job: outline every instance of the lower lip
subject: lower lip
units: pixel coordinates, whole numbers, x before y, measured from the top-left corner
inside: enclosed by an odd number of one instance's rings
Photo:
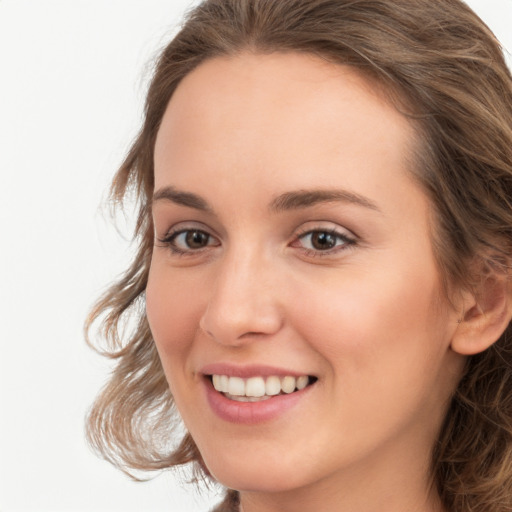
[[[233,423],[250,425],[269,421],[279,417],[295,406],[308,395],[310,390],[315,384],[310,385],[303,389],[289,394],[278,395],[268,399],[256,402],[242,402],[229,399],[219,392],[215,390],[212,383],[209,378],[205,378],[205,383],[207,399],[210,406],[214,413],[223,420]]]

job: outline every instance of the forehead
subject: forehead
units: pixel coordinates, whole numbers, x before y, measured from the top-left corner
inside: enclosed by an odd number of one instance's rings
[[[336,65],[314,56],[296,53],[252,54],[248,53],[230,57],[214,58],[203,63],[183,79],[170,101],[162,121],[155,147],[155,187],[167,185],[169,180],[181,188],[204,187],[204,183],[228,179],[240,181],[247,177],[249,193],[259,182],[263,188],[270,183],[275,187],[287,188],[290,179],[294,180],[293,188],[312,188],[321,181],[323,186],[338,186],[340,177],[348,188],[356,188],[360,185],[382,187],[382,180],[368,179],[376,169],[385,173],[404,169],[409,166],[408,158],[415,133],[407,119],[396,110],[383,94],[383,89],[347,66]]]

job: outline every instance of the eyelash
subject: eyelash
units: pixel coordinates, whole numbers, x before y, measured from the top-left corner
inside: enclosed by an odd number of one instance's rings
[[[214,237],[206,231],[202,229],[196,228],[181,228],[176,230],[172,230],[165,235],[162,239],[158,239],[158,242],[162,244],[162,246],[166,247],[170,250],[172,254],[180,256],[194,255],[206,249],[210,245],[197,249],[189,249],[187,250],[177,247],[175,241],[177,237],[183,234],[188,233],[194,232],[209,237],[210,239]]]
[[[318,249],[311,249],[302,247],[304,254],[309,257],[322,257],[331,256],[347,249],[351,246],[356,245],[357,241],[355,237],[351,237],[346,234],[338,232],[336,229],[308,229],[296,234],[294,241],[289,246],[296,247],[294,244],[307,236],[311,236],[315,234],[321,234],[330,236],[334,238],[336,244],[341,241],[341,245],[336,245],[332,248],[324,250]],[[211,234],[204,230],[196,228],[181,228],[167,233],[162,239],[157,240],[164,247],[170,249],[171,253],[178,256],[193,256],[212,246],[211,244],[195,249],[182,249],[176,246],[175,242],[179,235],[193,232],[206,236],[210,239],[215,238]],[[214,244],[215,247],[220,244]]]
[[[308,229],[298,233],[296,236],[296,240],[291,245],[293,248],[293,244],[309,235],[310,236],[317,234],[321,234],[330,236],[334,238],[336,244],[341,241],[341,245],[336,245],[332,248],[324,250],[303,248],[304,253],[309,257],[325,257],[334,255],[349,248],[357,243],[356,238],[343,233],[338,232],[336,229],[323,229]]]

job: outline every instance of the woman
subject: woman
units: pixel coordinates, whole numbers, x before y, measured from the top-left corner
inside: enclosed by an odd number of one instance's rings
[[[139,202],[137,232],[139,250],[131,267],[93,309],[87,326],[101,317],[109,355],[119,360],[115,373],[91,411],[88,423],[89,440],[106,458],[123,469],[158,470],[193,462],[200,473],[230,488],[218,510],[269,511],[509,511],[512,507],[512,358],[509,336],[512,302],[509,274],[512,239],[512,81],[496,39],[481,21],[460,0],[208,0],[192,10],[180,32],[161,54],[148,92],[144,125],[113,183],[112,198],[120,203],[133,190]],[[177,446],[173,427],[181,416],[188,432]],[[138,318],[134,331],[119,335],[124,320]]]

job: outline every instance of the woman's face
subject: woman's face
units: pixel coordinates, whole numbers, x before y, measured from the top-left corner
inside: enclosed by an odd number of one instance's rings
[[[343,481],[353,486],[390,479],[399,484],[427,473],[430,451],[463,362],[449,347],[459,315],[444,302],[430,238],[431,224],[428,199],[409,175],[411,147],[415,136],[409,122],[384,100],[377,88],[350,69],[298,54],[247,55],[209,60],[187,76],[175,92],[162,121],[155,148],[155,194],[153,206],[155,244],[147,291],[147,313],[154,339],[176,404],[211,473],[222,483],[237,490],[278,492]]]

